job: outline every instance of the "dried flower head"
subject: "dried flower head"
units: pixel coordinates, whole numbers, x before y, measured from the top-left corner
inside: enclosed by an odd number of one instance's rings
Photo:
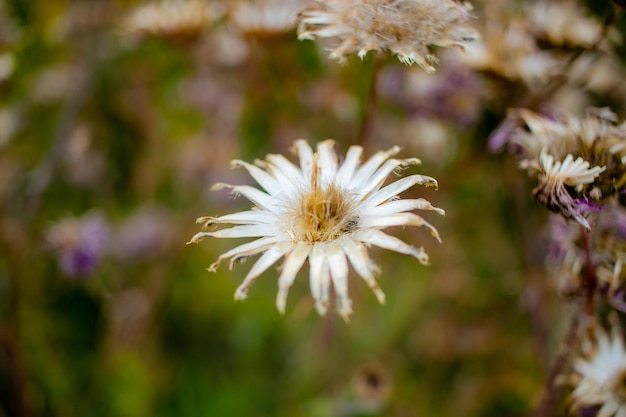
[[[618,323],[614,320],[610,335],[602,329],[595,329],[595,340],[586,340],[581,357],[577,358],[574,362],[575,377],[578,381],[571,397],[573,403],[571,408],[576,411],[591,407],[599,407],[598,417],[626,417],[626,350],[624,344],[623,336]]]
[[[598,209],[610,197],[615,195],[625,187],[624,175],[626,158],[626,124],[616,125],[616,116],[609,109],[589,109],[586,116],[581,118],[565,114],[559,117],[545,117],[523,109],[512,113],[512,117],[525,125],[513,131],[509,142],[521,149],[523,156],[520,166],[528,171],[530,175],[538,179],[538,184],[533,193],[538,201],[551,210],[576,221],[589,229],[589,224],[585,218],[587,214]]]
[[[432,51],[433,47],[458,47],[464,50],[468,43],[478,38],[478,34],[464,23],[470,18],[471,5],[450,0],[317,0],[316,3],[302,12],[298,29],[299,39],[310,39],[332,37],[339,37],[339,45],[332,49],[330,57],[343,62],[348,55],[356,53],[361,59],[370,51],[390,51],[397,55],[399,60],[408,65],[417,64],[428,72],[434,72],[437,59]]]
[[[591,228],[584,216],[589,212],[587,201],[582,199],[577,200],[574,193],[582,190],[582,186],[593,183],[600,174],[606,167],[597,167],[590,168],[590,163],[579,157],[574,161],[572,154],[568,154],[561,162],[556,159],[543,148],[538,161],[531,161],[527,164],[522,164],[526,168],[535,168],[538,179],[538,184],[533,191],[533,196],[538,202],[554,212],[560,213],[566,218],[575,220],[587,228]]]
[[[602,28],[601,23],[585,15],[585,9],[575,1],[545,1],[534,2],[528,5],[527,12],[531,31],[537,39],[558,47],[579,47],[588,48],[600,39]]]
[[[287,293],[298,272],[308,258],[310,274],[310,287],[318,314],[327,312],[331,287],[336,295],[338,313],[347,320],[352,311],[348,290],[348,260],[374,292],[380,303],[386,299],[375,278],[378,269],[368,255],[367,248],[372,245],[409,255],[425,264],[429,260],[425,252],[383,232],[382,229],[393,226],[424,226],[439,241],[438,230],[411,210],[433,210],[443,215],[443,210],[434,207],[424,199],[400,199],[396,196],[414,185],[437,186],[436,180],[420,175],[412,175],[384,186],[387,177],[398,169],[419,163],[417,159],[389,159],[400,150],[396,147],[384,152],[379,152],[361,165],[362,147],[352,145],[341,165],[332,140],[319,143],[315,154],[305,140],[297,140],[294,146],[300,160],[299,168],[281,155],[269,154],[264,161],[256,161],[254,165],[238,160],[232,162],[233,167],[243,167],[265,191],[246,185],[234,186],[217,183],[215,189],[228,188],[250,200],[255,206],[250,210],[219,217],[203,217],[197,220],[206,228],[221,224],[234,224],[238,226],[214,231],[203,231],[192,237],[190,244],[209,238],[254,237],[259,239],[239,246],[221,255],[209,269],[215,271],[222,260],[231,258],[230,267],[235,261],[263,253],[235,292],[235,299],[244,299],[252,282],[282,257],[286,258],[278,282],[277,308],[281,312],[285,311]]]
[[[236,27],[245,34],[260,37],[267,37],[279,35],[287,33],[295,28],[297,16],[303,7],[303,2],[300,0],[265,0],[247,1],[244,0],[234,3],[231,13],[231,18]]]
[[[132,35],[140,39],[153,37],[169,39],[179,41],[189,41],[197,39],[202,32],[223,15],[225,7],[217,2],[210,2],[206,0],[162,0],[158,2],[146,3],[132,10],[122,23],[123,28]]]
[[[550,249],[547,260],[549,268],[559,283],[560,294],[567,296],[582,295],[585,291],[585,281],[587,277],[587,271],[584,266],[591,260],[594,266],[598,295],[619,310],[626,311],[626,303],[625,299],[626,289],[626,270],[623,266],[626,261],[626,210],[615,201],[602,208],[594,223],[593,242],[593,251],[589,254],[588,247],[588,235],[581,228],[579,224],[566,222],[562,216],[553,215],[550,219]]]
[[[542,50],[537,43],[528,26],[528,18],[517,16],[512,16],[496,8],[495,10],[488,9],[486,13],[485,26],[481,30],[482,36],[480,40],[468,45],[468,53],[460,55],[461,59],[473,68],[512,81],[521,81],[531,88],[536,88],[558,69],[558,59],[549,52]]]

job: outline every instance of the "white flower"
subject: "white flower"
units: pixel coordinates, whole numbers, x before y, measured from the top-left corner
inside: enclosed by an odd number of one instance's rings
[[[572,408],[576,410],[589,407],[600,407],[596,417],[626,417],[626,352],[622,334],[617,328],[619,323],[613,323],[613,330],[610,336],[603,330],[596,330],[596,343],[592,345],[592,351],[584,358],[577,358],[574,363],[574,370],[581,377],[572,394],[573,404]]]
[[[434,178],[420,175],[412,175],[383,186],[388,176],[400,168],[419,163],[417,159],[388,159],[400,150],[395,147],[386,152],[379,152],[361,165],[362,147],[352,145],[341,165],[332,140],[320,142],[315,153],[304,140],[297,140],[294,147],[300,161],[299,168],[281,155],[271,154],[254,165],[238,160],[232,162],[232,166],[245,168],[264,191],[245,185],[236,186],[217,184],[216,189],[227,187],[251,201],[255,206],[250,210],[218,217],[204,217],[197,220],[206,227],[218,224],[234,224],[238,226],[220,230],[200,232],[193,237],[190,243],[209,237],[225,238],[254,237],[259,239],[241,245],[222,254],[210,268],[213,272],[222,260],[231,258],[230,267],[235,261],[257,254],[263,253],[235,292],[235,300],[245,299],[249,287],[256,278],[284,256],[285,260],[278,281],[277,308],[282,314],[285,310],[287,293],[298,272],[308,258],[309,264],[310,287],[317,311],[322,315],[327,311],[331,287],[336,295],[338,312],[346,321],[352,312],[348,289],[348,261],[374,292],[379,302],[383,303],[386,297],[374,279],[378,269],[369,256],[367,248],[372,245],[409,255],[426,264],[429,259],[423,249],[411,246],[380,230],[393,226],[424,226],[439,241],[436,229],[411,210],[433,210],[443,215],[443,210],[434,207],[424,199],[400,199],[396,196],[416,184],[436,186]]]
[[[540,155],[540,166],[543,173],[543,179],[552,186],[556,187],[562,184],[572,186],[576,186],[593,183],[595,179],[606,168],[597,166],[590,169],[590,163],[579,157],[574,161],[572,154],[568,154],[563,161],[555,161],[554,157],[546,152],[544,148]]]
[[[436,69],[431,65],[438,60],[431,52],[432,46],[443,47],[458,47],[464,50],[468,43],[480,37],[475,31],[464,24],[470,17],[471,6],[450,0],[317,0],[316,4],[303,11],[298,29],[299,39],[313,39],[321,37],[338,37],[340,44],[331,51],[331,58],[343,61],[347,55],[355,53],[362,59],[370,50],[386,50],[395,53],[400,61],[408,65],[415,63],[428,72],[432,72]]]

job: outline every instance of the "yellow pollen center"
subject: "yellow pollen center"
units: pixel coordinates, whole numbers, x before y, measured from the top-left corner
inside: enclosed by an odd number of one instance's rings
[[[291,232],[296,240],[308,242],[323,242],[333,240],[354,230],[358,224],[358,218],[354,212],[354,203],[345,192],[333,184],[324,188],[314,185],[310,191],[303,195],[297,204],[293,219]]]

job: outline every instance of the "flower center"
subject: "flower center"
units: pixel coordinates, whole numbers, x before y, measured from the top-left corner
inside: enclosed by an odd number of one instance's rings
[[[315,181],[310,191],[303,195],[296,204],[296,209],[293,215],[292,227],[290,231],[296,240],[308,242],[320,242],[331,241],[356,229],[359,220],[354,211],[355,203],[346,193],[334,184],[330,184],[326,187],[318,186]]]

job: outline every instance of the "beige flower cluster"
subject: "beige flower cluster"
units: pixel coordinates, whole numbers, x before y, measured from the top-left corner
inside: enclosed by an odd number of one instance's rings
[[[625,184],[622,178],[626,161],[626,123],[618,124],[616,115],[607,109],[594,109],[588,109],[587,116],[580,118],[567,114],[554,118],[545,117],[524,109],[513,111],[511,117],[524,125],[515,131],[510,140],[512,145],[521,147],[523,155],[520,166],[539,182],[532,193],[539,203],[569,219],[573,219],[585,227],[591,228],[586,218],[589,213],[597,209],[610,197],[622,190]]]
[[[434,72],[437,59],[433,51],[433,47],[456,47],[465,49],[469,43],[477,39],[479,34],[466,24],[470,17],[471,6],[451,0],[318,0],[316,3],[302,12],[298,29],[299,39],[338,38],[338,45],[331,49],[330,58],[344,61],[348,55],[355,54],[362,58],[370,51],[389,51],[395,54],[400,61],[408,65],[417,64],[428,72]]]
[[[141,39],[152,37],[166,38],[183,41],[195,39],[213,23],[224,14],[225,9],[220,2],[209,2],[205,0],[162,0],[157,2],[145,3],[132,10],[126,17],[122,23],[122,27],[131,35]]]
[[[541,88],[543,83],[556,74],[561,73],[572,48],[588,48],[600,39],[602,29],[601,22],[589,16],[582,6],[575,1],[550,1],[528,2],[521,8],[512,8],[508,2],[498,1],[485,2],[485,17],[482,21],[483,25],[480,29],[483,35],[481,39],[469,45],[467,54],[463,54],[462,59],[474,68],[500,78],[515,82],[520,82],[532,89]],[[590,73],[597,65],[607,66],[606,60],[598,64],[597,56],[592,63],[585,63],[585,72]]]

